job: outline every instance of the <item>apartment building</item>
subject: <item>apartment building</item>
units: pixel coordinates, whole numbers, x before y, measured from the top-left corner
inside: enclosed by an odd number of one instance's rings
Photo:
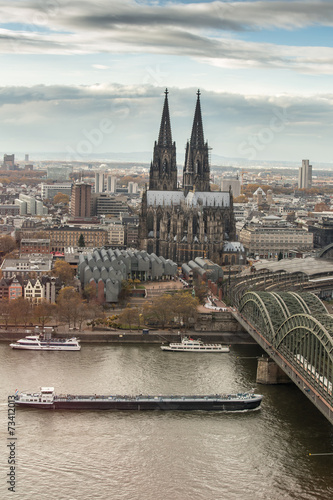
[[[74,247],[78,246],[78,242],[82,233],[84,241],[86,247],[101,247],[108,244],[108,233],[106,229],[88,227],[78,226],[61,226],[49,228],[45,231],[50,241],[50,249],[53,253],[57,251],[64,252],[65,247]]]
[[[273,258],[277,258],[281,251],[284,257],[288,256],[288,253],[292,250],[298,249],[309,250],[313,249],[313,234],[299,228],[286,226],[282,227],[275,226],[268,226],[256,224],[247,224],[240,232],[239,239],[246,249],[248,255],[266,259]]]

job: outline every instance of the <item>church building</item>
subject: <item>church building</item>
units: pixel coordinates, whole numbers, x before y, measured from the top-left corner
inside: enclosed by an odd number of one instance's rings
[[[140,217],[139,232],[139,244],[141,249],[174,261],[180,264],[199,257],[209,258],[217,263],[221,260],[223,245],[226,240],[235,240],[235,223],[233,211],[233,199],[231,191],[210,191],[210,172],[208,143],[204,139],[200,100],[200,92],[198,91],[191,136],[186,146],[185,160],[181,187],[179,187],[177,179],[176,146],[172,138],[168,99],[168,91],[166,90],[158,141],[154,145],[153,159],[150,166],[149,187],[143,194]]]

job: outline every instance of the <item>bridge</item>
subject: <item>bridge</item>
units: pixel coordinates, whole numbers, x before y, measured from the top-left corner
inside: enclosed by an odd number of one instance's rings
[[[333,373],[333,319],[320,299],[314,294],[310,292],[283,292],[249,291],[243,295],[239,294],[234,304],[238,308],[231,308],[232,314],[274,361],[288,376],[333,425],[333,395],[332,391]]]

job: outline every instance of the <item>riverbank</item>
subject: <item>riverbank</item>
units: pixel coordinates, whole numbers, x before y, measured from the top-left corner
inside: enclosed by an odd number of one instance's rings
[[[56,337],[63,337],[68,338],[74,336],[78,337],[81,343],[127,343],[159,344],[178,341],[181,336],[178,332],[174,332],[169,330],[150,330],[148,334],[143,334],[141,329],[139,332],[127,330],[106,331],[98,330],[83,330],[81,331],[60,332],[54,335]],[[202,332],[188,331],[181,334],[190,336],[196,339],[200,338],[205,342],[209,343],[236,344],[254,344],[255,342],[247,332]],[[27,335],[26,330],[0,330],[0,342],[11,342],[19,339]]]

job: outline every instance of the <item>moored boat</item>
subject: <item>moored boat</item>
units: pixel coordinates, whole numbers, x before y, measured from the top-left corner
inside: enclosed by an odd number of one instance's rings
[[[227,346],[220,344],[207,344],[199,339],[195,340],[191,338],[184,337],[181,342],[177,343],[170,343],[167,345],[162,345],[161,349],[165,351],[184,352],[215,352],[226,353],[230,352],[229,346]]]
[[[193,411],[197,410],[208,411],[240,411],[253,410],[259,408],[263,395],[251,393],[253,392],[222,395],[147,395],[128,396],[126,395],[56,395],[53,387],[42,387],[38,393],[21,392],[16,398],[16,405],[20,407],[60,410],[129,410],[142,411],[146,410],[175,411]]]
[[[36,350],[59,351],[79,351],[81,348],[79,341],[76,337],[68,338],[54,338],[42,335],[30,335],[18,340],[14,343],[9,344],[13,349],[30,350]]]

